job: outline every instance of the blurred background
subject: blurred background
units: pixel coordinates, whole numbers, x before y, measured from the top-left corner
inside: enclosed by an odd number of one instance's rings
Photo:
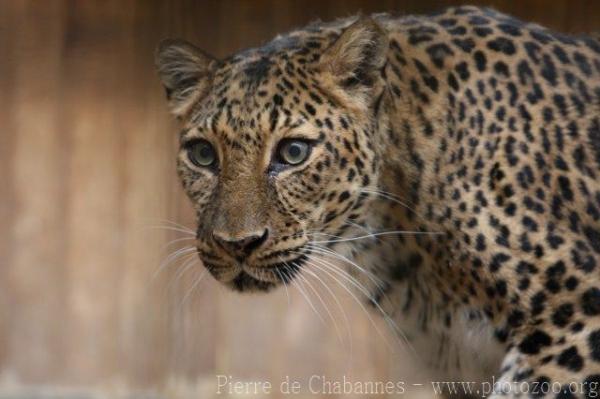
[[[458,3],[451,1],[312,0],[308,1],[38,1],[2,0],[0,6],[0,398],[210,398],[216,395],[218,374],[230,375],[236,381],[271,381],[275,386],[287,376],[303,381],[315,374],[334,380],[346,376],[356,381],[408,380],[418,375],[418,367],[407,351],[375,331],[386,327],[378,321],[373,324],[351,297],[337,290],[351,328],[351,338],[342,313],[326,292],[321,295],[335,317],[333,323],[315,295],[310,295],[323,323],[297,289],[281,290],[266,296],[238,296],[218,287],[209,276],[196,285],[203,269],[192,257],[168,255],[190,243],[181,225],[193,228],[194,218],[174,172],[177,125],[168,115],[164,96],[153,67],[153,48],[162,37],[185,38],[217,57],[260,44],[279,33],[318,19],[326,20],[362,12],[423,13]],[[600,30],[600,1],[531,1],[476,1],[568,33]]]

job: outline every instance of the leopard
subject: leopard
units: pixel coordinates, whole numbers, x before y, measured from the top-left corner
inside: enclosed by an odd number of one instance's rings
[[[600,41],[591,35],[564,34],[484,7],[458,6],[427,15],[362,14],[329,22],[317,21],[220,60],[182,39],[165,39],[156,49],[155,62],[170,110],[181,126],[176,169],[196,216],[195,249],[210,276],[235,291],[261,293],[319,274],[348,285],[372,312],[380,315],[403,335],[425,369],[440,377],[493,382],[488,398],[593,398],[600,394],[600,98]]]

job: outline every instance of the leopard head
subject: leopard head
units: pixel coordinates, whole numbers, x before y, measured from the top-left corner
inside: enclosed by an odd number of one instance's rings
[[[315,241],[325,242],[324,237],[343,236],[354,222],[359,222],[370,201],[364,193],[377,185],[379,162],[374,137],[378,128],[377,115],[384,89],[382,74],[388,44],[386,32],[372,19],[360,19],[342,30],[324,27],[295,32],[277,38],[263,47],[244,51],[219,61],[186,42],[169,40],[162,42],[156,53],[156,63],[172,112],[182,123],[178,161],[178,173],[197,214],[197,251],[204,265],[216,279],[238,291],[258,290],[265,291],[294,278],[303,266],[309,253],[320,250]]]

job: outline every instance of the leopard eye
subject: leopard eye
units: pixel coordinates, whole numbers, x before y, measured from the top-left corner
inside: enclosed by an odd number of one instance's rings
[[[310,145],[307,141],[296,139],[289,140],[285,140],[280,144],[278,152],[278,156],[281,162],[290,165],[298,165],[305,161],[308,157],[310,153]]]
[[[199,140],[191,143],[187,146],[187,150],[188,156],[191,162],[195,165],[201,167],[208,167],[212,166],[216,163],[217,159],[216,153],[214,148],[208,141],[204,140]]]

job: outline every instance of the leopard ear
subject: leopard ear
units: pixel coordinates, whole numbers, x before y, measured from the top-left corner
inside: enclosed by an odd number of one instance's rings
[[[320,59],[321,66],[324,72],[330,75],[339,88],[344,90],[353,97],[364,100],[368,100],[368,95],[372,93],[373,89],[381,80],[381,71],[386,62],[388,46],[388,34],[376,21],[369,17],[362,17],[343,31],[341,35],[323,54]]]
[[[178,117],[183,117],[188,113],[194,103],[206,94],[211,85],[212,77],[217,61],[213,58],[189,43],[182,40],[167,39],[160,43],[155,54],[155,63],[167,95],[171,112]]]

